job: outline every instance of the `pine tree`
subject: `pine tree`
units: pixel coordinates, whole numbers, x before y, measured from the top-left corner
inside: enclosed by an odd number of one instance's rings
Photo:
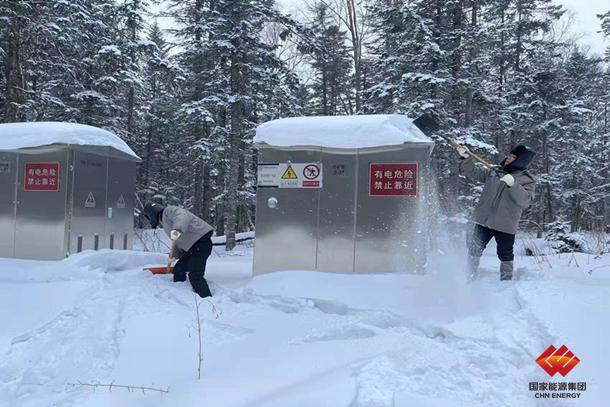
[[[309,111],[314,114],[323,115],[350,114],[354,113],[355,109],[351,102],[352,81],[351,70],[352,63],[349,49],[346,44],[347,40],[346,32],[342,30],[339,24],[333,21],[326,3],[318,2],[312,8],[312,21],[308,28],[312,35],[301,42],[299,49],[307,55],[312,69],[315,73],[315,82],[310,86],[312,98],[310,102]]]
[[[48,23],[47,16],[52,14],[52,5],[46,2],[42,3],[31,0],[4,2],[0,3],[0,42],[2,46],[0,50],[0,59],[3,68],[0,80],[2,85],[3,95],[0,99],[0,114],[6,122],[29,120],[36,120],[43,115],[41,107],[45,101],[52,101],[47,92],[46,82],[53,55],[52,52],[53,36],[57,32],[52,25]]]
[[[173,7],[183,26],[176,33],[181,40],[182,51],[179,55],[180,60],[187,68],[187,77],[182,94],[184,99],[178,115],[182,123],[182,133],[189,138],[190,147],[195,154],[193,210],[204,218],[211,220],[212,199],[215,205],[217,230],[227,234],[227,250],[234,248],[236,231],[252,227],[254,184],[254,152],[250,149],[257,122],[268,119],[270,112],[284,110],[295,102],[283,84],[286,79],[284,66],[275,54],[273,46],[264,43],[260,35],[266,25],[273,23],[294,24],[274,9],[274,2],[269,0],[219,0],[211,2],[199,0],[189,2],[176,2]]]
[[[610,39],[610,9],[609,11],[603,14],[601,14],[597,16],[600,20],[601,24],[601,31],[605,38]],[[609,45],[606,50],[606,51],[605,55],[608,60],[610,60],[610,45]]]
[[[553,220],[569,221],[573,230],[599,228],[610,223],[610,68],[610,46],[602,62],[572,44],[559,41],[554,26],[564,11],[549,0],[388,0],[315,2],[306,28],[277,12],[273,0],[173,0],[167,14],[177,22],[171,38],[177,43],[171,52],[158,25],[153,24],[145,40],[148,0],[26,0],[0,2],[0,121],[53,120],[79,122],[107,128],[125,138],[144,160],[138,175],[138,191],[143,198],[184,205],[216,226],[217,234],[228,234],[229,249],[233,246],[235,232],[253,229],[256,156],[251,144],[256,125],[270,119],[304,114],[403,113],[415,118],[426,111],[440,118],[440,132],[470,146],[496,163],[515,143],[524,143],[539,151],[531,171],[539,177],[536,201],[523,220],[526,225],[536,225],[540,233]],[[452,214],[477,198],[476,189],[455,177],[455,153],[439,141],[432,157],[445,207]],[[282,61],[287,40],[308,57],[304,63]],[[610,11],[599,16],[603,34],[610,39]],[[303,74],[314,74],[306,87]],[[261,35],[272,28],[272,39]]]
[[[173,119],[178,108],[178,92],[182,69],[173,62],[168,53],[169,47],[159,26],[155,20],[150,29],[147,45],[153,49],[147,54],[143,60],[142,98],[138,99],[142,116],[142,133],[136,142],[137,150],[143,162],[139,169],[139,191],[143,201],[154,199],[173,204],[178,204],[181,197],[177,195],[174,186],[176,175],[176,169],[172,163],[180,160],[179,156],[182,149],[179,138],[175,136],[175,124]]]

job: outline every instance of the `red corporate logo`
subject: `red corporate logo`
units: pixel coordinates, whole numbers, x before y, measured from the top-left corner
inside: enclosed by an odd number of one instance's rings
[[[556,373],[560,373],[564,378],[581,360],[573,354],[564,344],[558,349],[551,345],[535,360],[542,369],[544,369],[552,378]]]

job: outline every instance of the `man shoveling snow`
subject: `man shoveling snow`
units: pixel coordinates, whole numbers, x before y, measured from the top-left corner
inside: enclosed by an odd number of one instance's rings
[[[204,298],[212,295],[204,276],[207,260],[212,251],[212,241],[213,227],[187,210],[174,206],[164,206],[153,203],[147,203],[144,208],[144,214],[153,228],[161,226],[172,241],[173,250],[170,257],[178,260],[173,269],[173,276],[174,282],[186,281],[187,274],[193,289],[200,297]]]
[[[476,167],[468,147],[460,146],[456,148],[461,157],[460,166],[460,173],[472,180],[486,183],[484,187],[473,215],[475,227],[468,245],[468,265],[470,278],[475,278],[481,255],[489,242],[494,237],[497,243],[497,255],[501,262],[500,269],[500,280],[511,280],[513,273],[513,248],[518,224],[523,210],[527,208],[533,200],[535,183],[535,179],[528,173],[527,168],[535,155],[534,151],[523,145],[517,145],[496,169],[485,169]]]

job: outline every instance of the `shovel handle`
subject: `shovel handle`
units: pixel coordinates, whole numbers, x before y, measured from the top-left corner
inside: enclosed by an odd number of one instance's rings
[[[471,151],[468,154],[474,158],[475,160],[479,162],[483,165],[489,169],[494,170],[495,170],[496,167],[492,165],[476,154]]]
[[[167,272],[170,273],[171,273],[171,268],[174,254],[176,246],[176,241],[174,240],[172,240],[170,251],[168,257],[168,261]]]
[[[492,165],[475,153],[470,150],[469,150],[468,154],[474,159],[489,169],[494,170],[495,170],[496,167]],[[456,149],[462,146],[449,138],[441,135],[441,139],[442,137],[452,148]]]

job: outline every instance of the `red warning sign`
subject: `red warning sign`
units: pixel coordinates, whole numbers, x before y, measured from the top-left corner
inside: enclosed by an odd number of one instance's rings
[[[371,163],[369,169],[369,196],[417,196],[418,162],[412,163]]]
[[[34,191],[57,192],[59,191],[60,172],[60,162],[42,163],[38,163],[25,162],[24,183],[24,191]]]
[[[309,180],[313,180],[317,179],[320,175],[320,168],[318,165],[314,164],[310,164],[306,166],[305,166],[303,170],[303,174],[306,179]]]

